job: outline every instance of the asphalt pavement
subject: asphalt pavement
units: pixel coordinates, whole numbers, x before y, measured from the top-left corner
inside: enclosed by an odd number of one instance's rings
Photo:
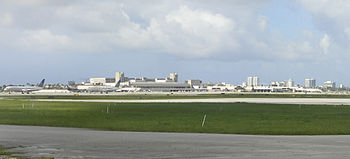
[[[339,159],[350,158],[350,136],[346,135],[342,136],[280,136],[246,135],[210,134],[188,133],[164,133],[142,132],[99,131],[86,129],[51,127],[23,126],[18,126],[0,125],[0,145],[18,147],[11,151],[17,151],[24,152],[24,155],[32,157],[76,158],[99,158],[103,159],[114,158],[126,159],[131,158],[160,158],[172,159],[195,158],[240,159],[305,159],[315,158],[320,159]]]

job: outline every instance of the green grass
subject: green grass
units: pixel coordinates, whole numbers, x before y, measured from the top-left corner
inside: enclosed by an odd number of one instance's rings
[[[4,157],[8,158],[19,159],[24,159],[27,157],[17,156],[15,155],[17,154],[21,154],[21,152],[9,152],[8,150],[16,148],[14,147],[5,147],[0,145],[0,158],[4,158]]]
[[[82,95],[78,96],[70,95],[57,95],[53,96],[47,95],[35,95],[31,94],[17,95],[4,95],[0,96],[1,97],[16,99],[126,99],[124,100],[133,99],[133,100],[137,99],[141,100],[146,99],[194,99],[217,98],[350,98],[350,95],[325,94],[253,94],[255,93],[250,94],[246,93],[246,94],[199,94],[190,94],[186,95],[180,94],[174,94],[168,93],[170,94],[149,94],[127,95],[90,95]]]
[[[350,106],[340,106],[302,105],[301,107],[298,105],[262,104],[234,103],[116,103],[91,103],[69,102],[35,102],[15,100],[0,100],[0,124],[27,125],[47,126],[70,127],[87,128],[105,130],[134,131],[169,132],[188,132],[211,133],[248,134],[303,135],[350,134]],[[207,115],[204,127],[201,127],[203,116]],[[24,110],[22,104],[26,104]],[[109,114],[106,113],[109,106]]]

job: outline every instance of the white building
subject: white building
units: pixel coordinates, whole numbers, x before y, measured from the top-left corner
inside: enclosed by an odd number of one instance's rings
[[[90,82],[86,85],[102,86],[116,86],[115,79],[113,78],[90,78]]]
[[[78,89],[87,90],[90,88],[94,88],[94,86],[99,86],[99,88],[110,86],[114,87],[118,87],[124,89],[128,88],[132,89],[136,89],[140,91],[161,91],[165,92],[188,91],[193,91],[193,88],[191,84],[187,83],[178,83],[178,74],[176,73],[170,73],[169,77],[163,78],[144,78],[146,77],[138,78],[132,78],[126,77],[124,76],[124,72],[116,72],[115,74],[115,78],[90,78],[90,82],[83,85],[78,86]],[[198,80],[196,81],[192,81],[189,83],[193,83],[197,82],[201,83],[202,82]]]
[[[116,72],[115,75],[115,82],[120,82],[118,81],[122,82],[125,82],[124,72]]]
[[[201,80],[187,80],[186,83],[191,85],[192,86],[199,86],[203,83],[202,82]]]
[[[174,81],[172,82],[178,82],[178,74],[176,73],[170,73],[170,79]]]
[[[253,77],[248,77],[247,80],[247,86],[253,86]]]
[[[208,85],[207,88],[208,91],[235,91],[236,86],[230,84],[224,83],[219,83],[212,85]]]
[[[106,82],[106,78],[90,78],[90,84],[95,85],[104,85]]]
[[[259,86],[259,78],[255,76],[254,78],[253,76],[253,86]]]
[[[329,81],[324,82],[324,86],[323,84],[324,88],[335,88],[336,86],[335,82]]]
[[[254,87],[259,86],[259,79],[256,75],[255,77],[248,77],[247,80],[247,86],[251,86]]]
[[[294,83],[292,79],[288,79],[290,80],[287,80],[286,85],[286,87],[291,88],[294,86]]]
[[[276,82],[271,82],[270,86],[275,87],[286,87],[286,82],[284,81],[278,82],[280,81],[274,81]]]
[[[162,92],[186,92],[193,91],[193,89],[190,85],[186,83],[170,82],[131,82],[129,86],[129,87],[133,88],[137,88],[141,91]]]
[[[305,79],[305,87],[308,88],[315,88],[316,86],[316,80],[312,78],[308,79]]]

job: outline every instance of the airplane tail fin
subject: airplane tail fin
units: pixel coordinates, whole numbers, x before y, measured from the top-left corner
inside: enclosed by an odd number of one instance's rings
[[[45,79],[43,79],[39,84],[38,86],[41,87],[43,87],[45,82]]]
[[[121,80],[120,80],[116,83],[115,87],[119,87],[121,82]]]

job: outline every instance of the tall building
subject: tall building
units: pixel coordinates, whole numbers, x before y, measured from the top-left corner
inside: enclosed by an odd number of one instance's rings
[[[124,82],[125,80],[124,76],[124,72],[116,72],[115,77],[115,81],[116,83],[120,81],[120,82]]]
[[[294,83],[292,79],[288,79],[290,80],[287,80],[286,85],[286,87],[290,88],[294,86]]]
[[[176,73],[170,73],[170,79],[174,81],[174,82],[178,82],[178,74]]]
[[[258,86],[259,84],[259,79],[256,75],[254,78],[253,76],[253,86]]]
[[[316,86],[316,80],[312,78],[310,79],[305,79],[305,87],[308,88],[315,88]]]
[[[253,77],[247,77],[247,86],[253,86]]]
[[[259,85],[259,79],[256,75],[255,77],[248,77],[247,80],[247,86],[254,86],[252,87],[257,86]]]

